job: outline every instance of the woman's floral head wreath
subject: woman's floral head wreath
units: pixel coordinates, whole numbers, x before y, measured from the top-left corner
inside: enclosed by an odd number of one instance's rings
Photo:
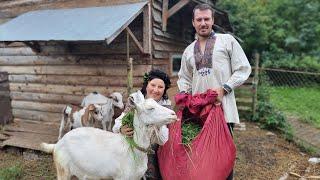
[[[149,81],[149,74],[147,73],[145,73],[143,77],[143,82],[146,83]]]

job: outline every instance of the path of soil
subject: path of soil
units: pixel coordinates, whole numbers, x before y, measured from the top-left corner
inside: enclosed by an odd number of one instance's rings
[[[320,164],[314,165],[308,163],[308,160],[311,156],[300,151],[300,149],[295,145],[284,140],[281,136],[259,128],[256,124],[246,122],[246,131],[235,130],[235,141],[237,145],[237,160],[235,170],[235,180],[241,179],[246,180],[250,180],[259,179],[263,180],[270,179],[300,179],[297,177],[289,174],[290,172],[305,177],[316,176],[320,176]],[[8,152],[4,150],[0,150],[0,169],[14,165],[18,163],[22,164],[24,170],[22,179],[34,180],[35,179],[55,179],[55,171],[52,162],[51,156],[37,153],[37,155],[29,152],[19,153]]]

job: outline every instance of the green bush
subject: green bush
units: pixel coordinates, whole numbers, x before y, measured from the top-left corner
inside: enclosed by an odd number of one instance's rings
[[[315,72],[320,72],[320,59],[319,57],[307,56],[301,55],[303,56],[295,56],[288,54],[283,54],[280,56],[276,56],[268,55],[268,53],[264,53],[264,55],[266,59],[262,65],[263,67],[270,68],[278,68],[283,69],[300,71]]]
[[[22,177],[23,173],[23,169],[21,165],[22,164],[18,164],[11,167],[7,168],[5,168],[0,170],[0,180],[13,180],[20,179]]]
[[[285,115],[281,112],[276,109],[270,101],[270,99],[268,87],[269,86],[266,80],[267,77],[263,74],[262,74],[260,78],[260,84],[258,90],[258,101],[257,110],[255,114],[252,118],[253,121],[258,122],[261,126],[263,128],[267,129],[280,131],[284,134],[286,139],[291,140],[292,140],[292,130],[289,124],[287,123]]]

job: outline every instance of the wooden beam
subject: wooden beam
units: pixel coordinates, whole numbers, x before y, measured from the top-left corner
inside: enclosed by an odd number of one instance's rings
[[[252,87],[253,94],[252,99],[252,112],[253,118],[256,114],[258,100],[257,95],[257,91],[259,79],[259,66],[260,54],[257,52],[255,52],[254,56],[255,62],[254,79]]]
[[[28,41],[23,43],[25,44],[31,48],[33,52],[38,53],[42,52],[41,51],[41,50],[40,46],[38,42],[30,42]]]
[[[106,39],[108,45],[109,44],[123,31],[123,30],[128,28],[129,24],[135,19],[137,18],[139,14],[143,12],[143,8],[140,10],[133,16],[119,29],[110,36],[110,37]]]
[[[151,55],[151,39],[152,35],[151,32],[152,27],[151,20],[151,6],[149,2],[144,8],[143,13],[143,45],[144,53]]]
[[[142,53],[144,53],[144,50],[142,46],[133,33],[128,26],[127,28],[126,26],[126,30],[133,40],[134,42]]]
[[[167,18],[171,17],[171,16],[177,12],[179,10],[190,2],[190,0],[180,0],[179,2],[175,4],[172,8],[170,8],[168,12],[168,16]]]
[[[164,31],[168,30],[166,29],[168,18],[170,17],[178,11],[183,7],[188,4],[191,0],[181,0],[168,10],[168,0],[163,0],[162,15],[162,30]]]
[[[168,0],[163,0],[162,13],[162,30],[165,31],[166,31],[167,22],[168,16]]]

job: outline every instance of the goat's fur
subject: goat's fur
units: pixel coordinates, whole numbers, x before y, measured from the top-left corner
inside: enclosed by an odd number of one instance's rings
[[[53,152],[54,162],[56,167],[58,180],[64,180],[69,179],[73,176],[76,176],[80,179],[103,179],[126,180],[138,180],[143,176],[147,169],[147,154],[135,148],[131,151],[129,144],[126,141],[124,136],[119,133],[113,133],[96,128],[86,127],[82,127],[71,131],[64,136],[57,144],[50,144],[42,143],[41,146],[44,152]],[[139,103],[135,103],[134,127],[135,131],[134,136],[134,141],[141,147],[147,149],[150,145],[150,139],[153,132],[154,126],[159,126],[170,123],[176,120],[177,117],[173,111],[160,105],[155,101],[150,98]]]
[[[102,121],[103,117],[102,112],[102,107],[99,105],[94,105],[92,104],[88,106],[81,109],[77,106],[73,105],[66,105],[64,109],[63,108],[63,113],[60,126],[58,140],[60,139],[68,132],[72,129],[80,127],[95,127],[97,121]]]
[[[114,115],[114,107],[116,107],[120,109],[123,109],[124,105],[123,102],[123,98],[122,94],[118,92],[114,92],[107,97],[103,96],[103,95],[96,92],[94,92],[89,94],[83,99],[83,100],[81,104],[84,107],[89,105],[90,104],[97,104],[102,105],[102,109],[103,119],[101,123],[104,130],[108,130],[111,131],[112,119]],[[108,129],[107,126],[107,122],[108,124]]]

